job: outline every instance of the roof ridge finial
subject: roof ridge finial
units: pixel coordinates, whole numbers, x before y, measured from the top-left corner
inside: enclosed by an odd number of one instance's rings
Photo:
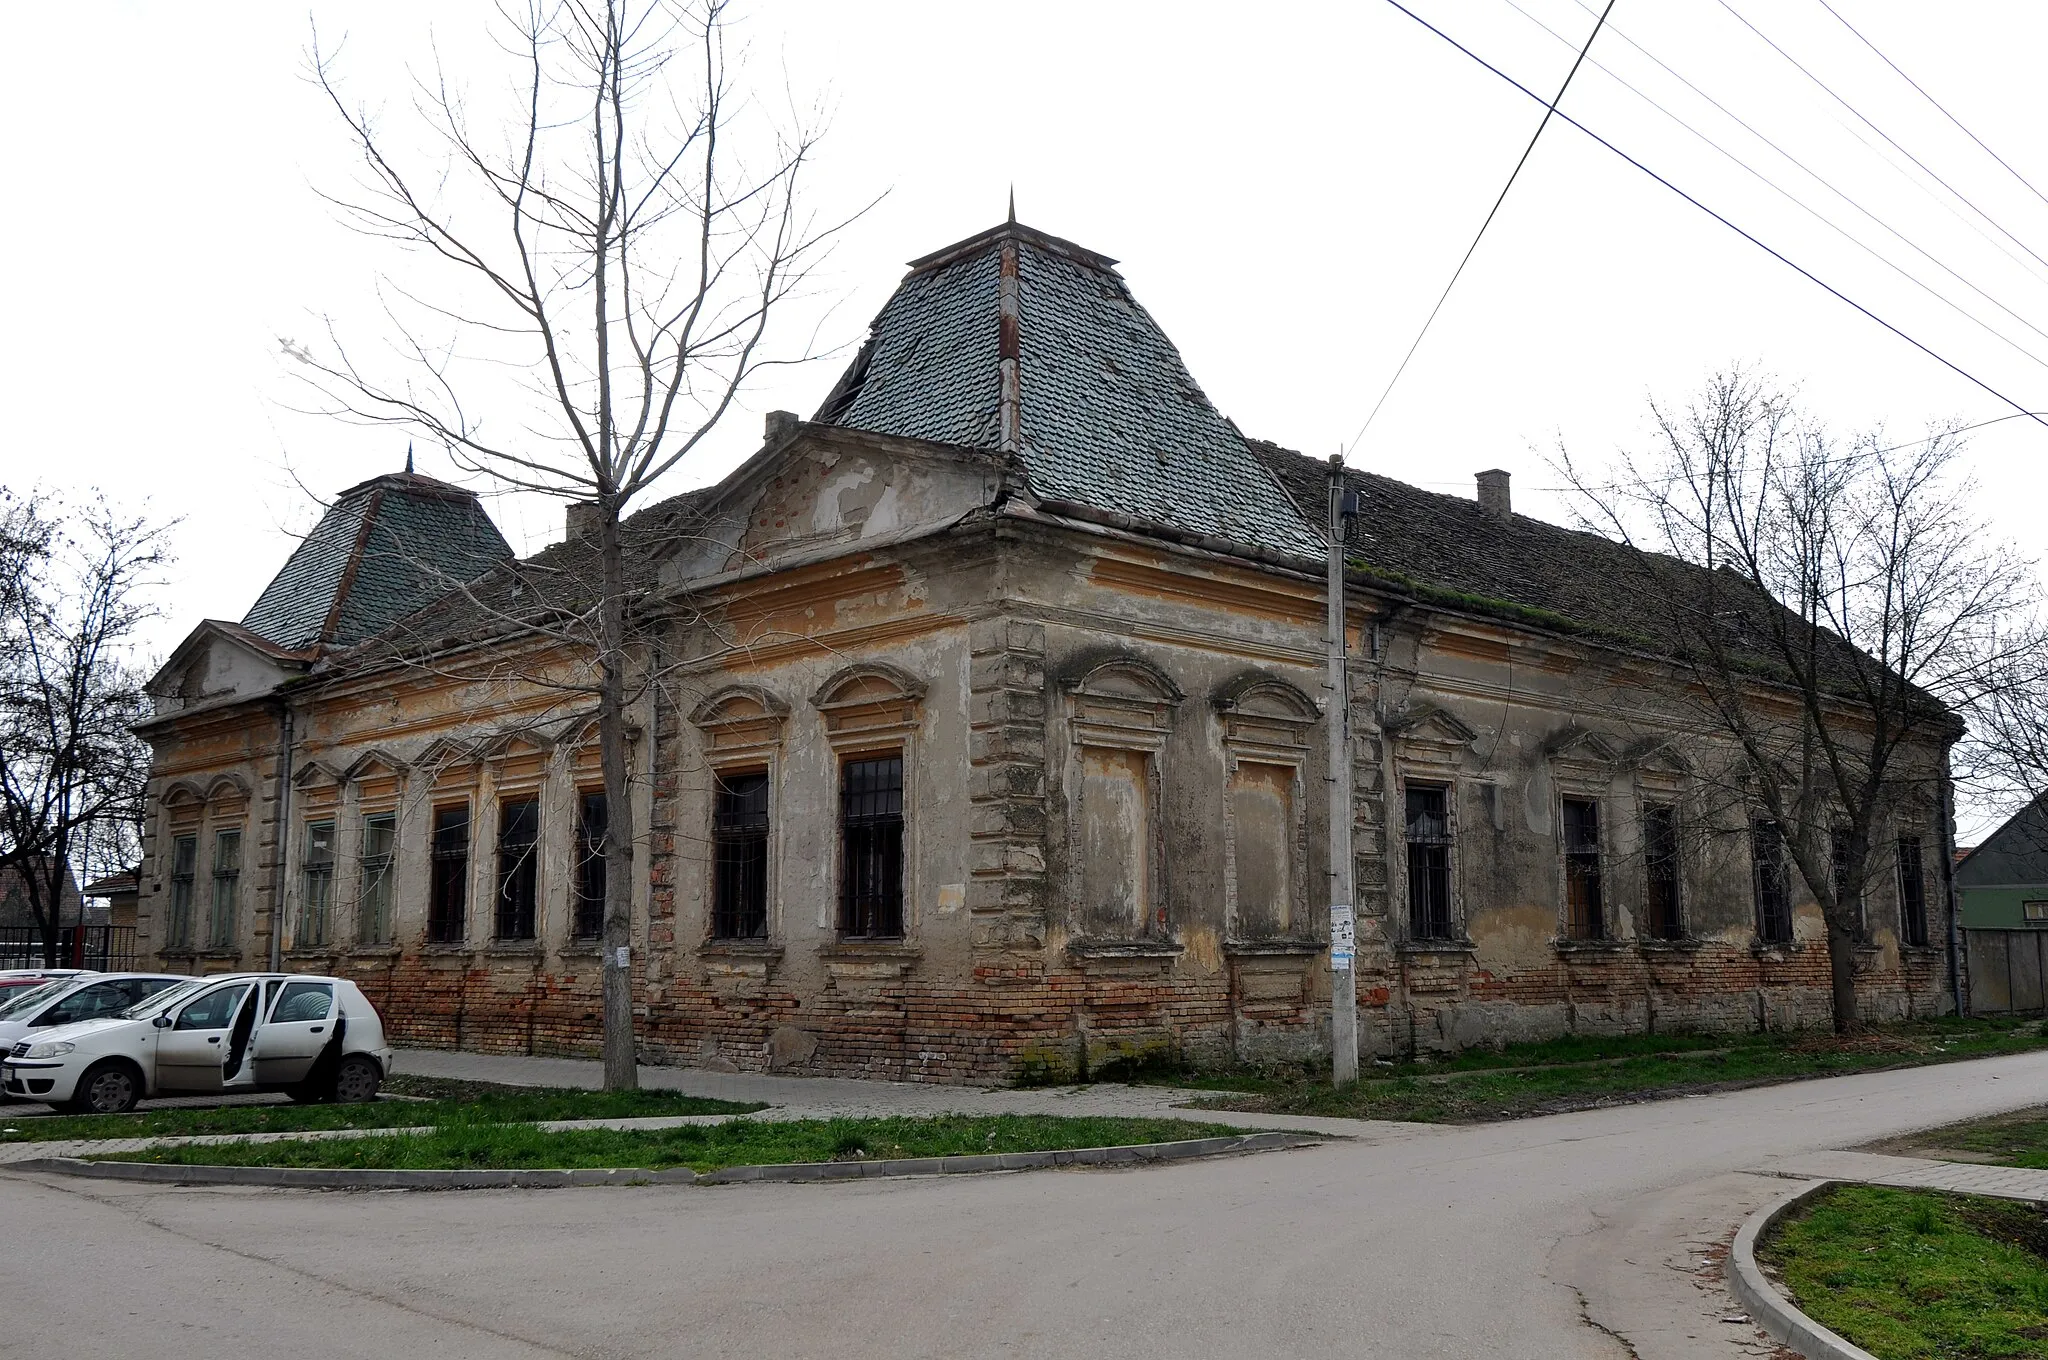
[[[1008,224],[1014,225],[1017,221],[1015,205],[1015,198],[1014,183],[1012,183],[1009,190],[1008,209],[1008,215],[1007,220]]]
[[[405,466],[405,472],[409,475],[414,474],[414,466],[413,443],[409,440]]]

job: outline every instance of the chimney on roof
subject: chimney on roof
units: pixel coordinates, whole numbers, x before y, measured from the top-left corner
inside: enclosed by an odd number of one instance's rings
[[[596,502],[569,501],[566,508],[566,520],[567,538],[571,541],[596,537],[599,508]]]
[[[765,419],[765,442],[771,445],[778,444],[790,436],[802,422],[799,416],[791,412],[778,410],[769,412]]]
[[[1476,474],[1478,503],[1482,511],[1491,516],[1503,519],[1512,518],[1510,486],[1510,472],[1494,468]]]

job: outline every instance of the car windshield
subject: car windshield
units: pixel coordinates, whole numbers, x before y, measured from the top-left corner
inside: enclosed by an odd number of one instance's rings
[[[117,1013],[117,1019],[137,1019],[149,1017],[176,1003],[190,994],[209,979],[203,978],[191,978],[168,987]]]
[[[43,983],[24,992],[16,993],[0,1007],[0,1021],[18,1019],[61,994],[72,985],[72,979],[60,979]]]

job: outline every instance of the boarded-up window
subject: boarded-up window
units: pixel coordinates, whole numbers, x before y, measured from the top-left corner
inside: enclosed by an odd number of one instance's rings
[[[1238,933],[1248,938],[1287,933],[1292,928],[1294,869],[1294,770],[1290,766],[1241,760],[1232,775],[1230,789]]]
[[[1149,900],[1150,841],[1149,752],[1084,746],[1080,752],[1082,782],[1079,837],[1083,921],[1091,933],[1126,934],[1143,929]]]

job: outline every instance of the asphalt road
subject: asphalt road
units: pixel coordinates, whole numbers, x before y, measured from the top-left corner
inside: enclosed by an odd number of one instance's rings
[[[1645,1358],[1768,1354],[1745,1324],[1731,1323],[1708,1247],[1768,1191],[1773,1160],[2048,1100],[2048,1053],[1767,1088],[1731,1094],[1163,1168],[826,1185],[369,1194],[145,1188],[0,1174],[0,1251],[10,1263],[0,1354],[88,1356],[491,1357],[1386,1357]]]

